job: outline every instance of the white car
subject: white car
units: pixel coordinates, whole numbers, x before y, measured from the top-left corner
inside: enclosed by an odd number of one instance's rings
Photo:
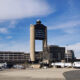
[[[80,68],[80,62],[74,62],[73,65],[74,68]]]
[[[25,67],[21,65],[14,65],[13,68],[18,69],[23,69]]]
[[[72,63],[64,63],[64,66],[67,67],[72,67]]]
[[[64,67],[64,63],[58,62],[57,63],[53,63],[50,65],[54,66],[59,67]]]

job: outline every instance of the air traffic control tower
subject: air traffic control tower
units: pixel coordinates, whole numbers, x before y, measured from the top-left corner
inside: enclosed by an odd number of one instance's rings
[[[40,23],[42,22],[39,20],[37,20],[35,25],[30,25],[30,58],[32,62],[35,62],[35,40],[42,40],[43,48],[44,51],[44,47],[47,47],[47,27]]]

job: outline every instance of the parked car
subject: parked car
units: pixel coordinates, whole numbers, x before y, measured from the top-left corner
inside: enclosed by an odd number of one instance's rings
[[[13,68],[18,69],[24,69],[24,66],[22,65],[13,65]]]
[[[74,68],[80,68],[80,62],[74,62],[73,65]]]
[[[72,63],[64,63],[64,67],[69,67],[67,68],[72,67]]]
[[[7,63],[0,63],[0,70],[3,70],[7,68]]]
[[[64,63],[60,62],[55,62],[57,63],[52,63],[51,65],[56,67],[59,68],[64,67]]]

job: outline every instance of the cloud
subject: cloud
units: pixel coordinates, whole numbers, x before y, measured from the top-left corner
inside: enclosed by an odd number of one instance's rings
[[[17,21],[15,20],[11,20],[8,26],[8,28],[15,28],[17,23]]]
[[[12,36],[7,36],[6,39],[12,39]]]
[[[76,21],[69,21],[61,24],[50,26],[52,27],[48,27],[49,30],[54,30],[59,29],[70,28],[77,27],[77,25],[80,25],[80,20]]]
[[[16,24],[18,24],[18,21],[17,20],[13,20],[7,21],[3,20],[5,21],[1,21],[0,28],[0,33],[2,34],[11,33],[8,31],[16,27]]]
[[[2,34],[8,33],[8,29],[6,28],[0,28],[0,33],[4,33]]]
[[[79,14],[80,14],[80,11],[79,11],[79,6],[77,5],[77,1],[75,2],[75,0],[67,0],[67,3],[65,4],[66,5],[66,7],[62,7],[62,9],[60,9],[60,12],[63,12],[61,14],[58,15],[58,17],[55,17],[55,20],[53,18],[52,25],[49,25],[50,27],[48,27],[49,30],[57,30],[57,29],[60,29],[63,30],[64,32],[72,34],[71,33],[73,33],[76,31],[75,28],[78,27],[78,24],[80,26],[80,15]],[[60,8],[61,6],[58,6]],[[64,6],[64,5],[61,5]],[[67,4],[67,5],[66,4]],[[77,6],[76,5],[77,5]],[[51,23],[51,22],[50,22]]]
[[[52,10],[48,3],[47,4],[46,0],[0,0],[0,19],[4,20],[7,19],[15,19],[24,18],[38,16],[44,16],[49,14],[55,11],[56,10],[52,11]]]
[[[74,29],[80,26],[80,20],[75,20],[73,21],[68,21],[63,23],[63,22],[57,25],[54,25],[47,28],[50,30],[55,30],[60,29],[67,33],[72,33],[76,32],[76,29]]]
[[[70,45],[69,44],[68,49],[73,49],[77,51],[79,50],[80,52],[80,43],[75,43],[77,44]]]

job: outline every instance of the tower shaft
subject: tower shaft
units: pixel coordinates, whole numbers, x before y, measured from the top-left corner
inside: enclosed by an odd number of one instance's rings
[[[34,25],[31,25],[30,28],[30,57],[32,62],[35,61],[35,30]]]

